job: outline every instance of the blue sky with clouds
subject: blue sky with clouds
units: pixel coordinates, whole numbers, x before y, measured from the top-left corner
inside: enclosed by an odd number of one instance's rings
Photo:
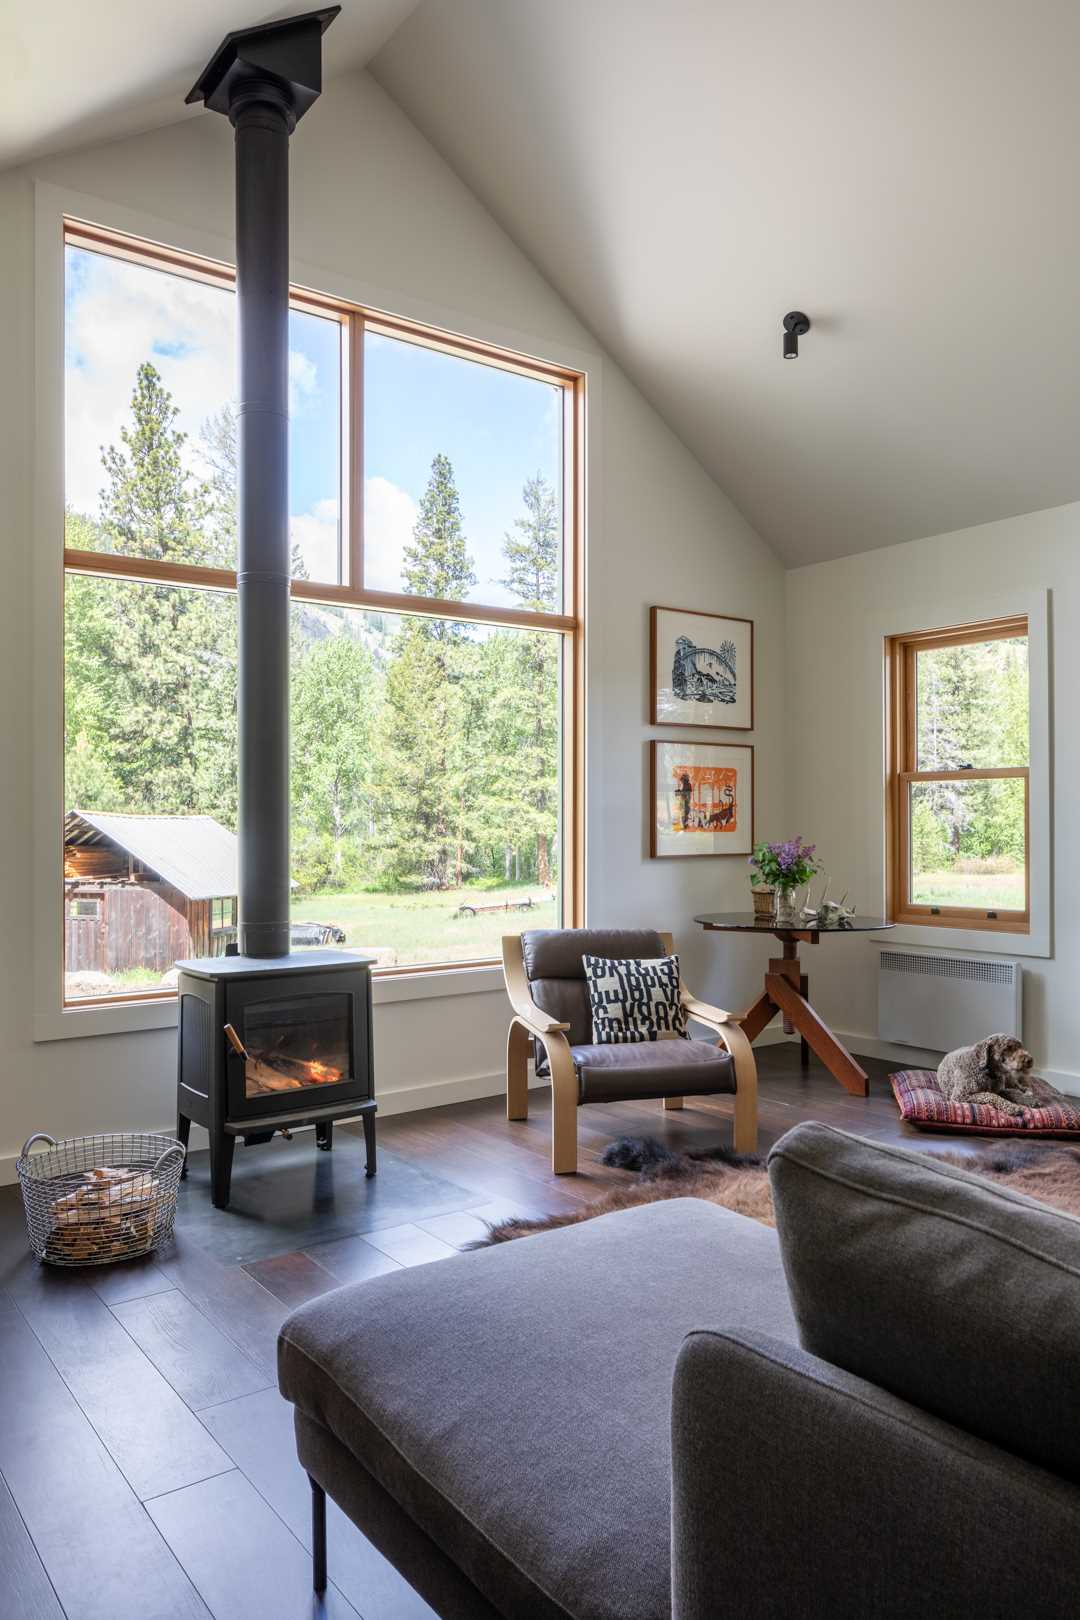
[[[400,557],[409,538],[434,454],[444,452],[454,465],[464,524],[478,582],[471,599],[499,604],[510,599],[500,585],[503,536],[520,513],[524,480],[540,473],[561,490],[561,391],[550,384],[369,332],[365,341],[365,538],[369,587],[401,589]],[[120,440],[139,363],[151,359],[175,400],[192,470],[201,471],[199,440],[204,422],[236,397],[235,298],[227,289],[71,246],[66,254],[66,501],[74,509],[95,516],[104,480],[100,447]],[[340,499],[339,410],[340,386],[340,328],[337,322],[294,310],[290,318],[290,528],[314,578],[336,580]]]

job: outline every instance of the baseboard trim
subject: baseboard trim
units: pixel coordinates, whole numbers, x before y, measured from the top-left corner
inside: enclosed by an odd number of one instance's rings
[[[864,1033],[840,1030],[834,1030],[837,1037],[853,1054],[870,1056],[908,1068],[924,1068],[936,1070],[943,1056],[942,1052],[891,1043]],[[1040,1067],[1038,1073],[1061,1092],[1080,1101],[1080,1073]],[[754,1045],[771,1044],[769,1038],[793,1041],[780,1031],[767,1030]]]
[[[505,1091],[505,1073],[499,1072],[417,1084],[379,1092],[377,1096],[379,1115],[383,1117],[498,1095]],[[11,1185],[17,1181],[16,1166],[18,1154],[0,1155],[0,1185]],[[190,1146],[193,1151],[206,1147],[208,1139],[205,1131],[197,1125],[192,1127]],[[137,1129],[150,1129],[169,1136],[173,1134],[175,1122],[171,1120],[166,1124],[160,1123],[147,1127],[129,1127]],[[529,1087],[543,1086],[546,1082],[535,1079],[530,1062],[529,1073]]]

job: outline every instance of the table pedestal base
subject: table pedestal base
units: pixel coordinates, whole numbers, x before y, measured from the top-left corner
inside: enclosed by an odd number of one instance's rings
[[[852,1095],[869,1096],[869,1077],[823,1022],[808,1001],[808,977],[802,973],[795,941],[784,939],[783,957],[769,960],[764,991],[738,1022],[752,1043],[778,1013],[782,1014],[785,1034],[799,1033],[802,1065],[807,1066],[811,1049],[839,1083]]]

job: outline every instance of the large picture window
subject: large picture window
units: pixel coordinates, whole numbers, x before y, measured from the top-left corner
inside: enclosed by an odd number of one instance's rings
[[[293,565],[291,728],[293,949],[332,944],[372,952],[385,972],[493,960],[504,931],[580,921],[580,502],[583,378],[563,369],[297,290],[290,318],[290,529]],[[65,258],[65,654],[64,985],[67,1004],[174,994],[176,958],[223,951],[236,939],[236,537],[235,300],[230,269],[69,222]]]
[[[1029,932],[1029,699],[1027,618],[1020,617],[953,629],[897,636],[888,641],[889,709],[888,877],[890,918],[896,922]]]

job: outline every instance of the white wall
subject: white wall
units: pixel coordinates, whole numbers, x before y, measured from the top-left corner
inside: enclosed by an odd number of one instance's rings
[[[1024,958],[1024,1037],[1039,1063],[1070,1091],[1080,1092],[1080,1000],[1075,992],[1080,950],[1080,915],[1070,853],[1080,832],[1080,742],[1073,714],[1073,695],[1080,687],[1080,644],[1068,630],[1080,612],[1080,505],[1073,504],[792,571],[787,577],[789,648],[788,694],[787,825],[818,842],[828,871],[853,892],[864,914],[882,906],[879,866],[882,757],[880,671],[867,656],[873,633],[887,611],[897,632],[953,622],[955,605],[992,598],[1001,605],[1015,599],[1023,612],[1025,592],[1049,591],[1050,744],[1053,845],[1051,955]],[[876,1027],[876,952],[867,942],[831,940],[806,951],[813,998],[833,1026],[855,1036],[861,1050],[872,1050]],[[1022,956],[1022,936],[1002,937],[1000,950]]]
[[[591,422],[588,680],[589,920],[599,923],[673,926],[684,946],[694,989],[733,1004],[750,999],[763,951],[704,939],[689,923],[695,910],[734,906],[745,897],[746,871],[741,860],[655,863],[646,859],[647,606],[658,602],[731,612],[757,620],[758,831],[780,833],[784,577],[776,559],[612,363],[599,363],[588,333],[390,100],[365,74],[334,82],[300,127],[292,153],[294,251],[332,293],[356,290],[384,308],[486,335],[500,331],[554,357],[591,351],[596,387]],[[0,275],[5,292],[5,320],[0,328],[0,454],[3,581],[0,622],[0,1175],[25,1136],[37,1128],[61,1135],[97,1128],[164,1126],[173,1110],[174,1038],[170,1029],[34,1042],[33,920],[43,898],[33,892],[29,849],[61,806],[35,803],[31,788],[35,751],[61,748],[55,715],[31,680],[35,651],[32,618],[34,407],[34,179],[172,222],[180,232],[232,233],[232,134],[223,118],[208,115],[158,132],[52,160],[0,177]],[[376,1015],[378,1083],[384,1109],[429,1101],[497,1089],[507,1013],[500,991],[381,1006]]]

